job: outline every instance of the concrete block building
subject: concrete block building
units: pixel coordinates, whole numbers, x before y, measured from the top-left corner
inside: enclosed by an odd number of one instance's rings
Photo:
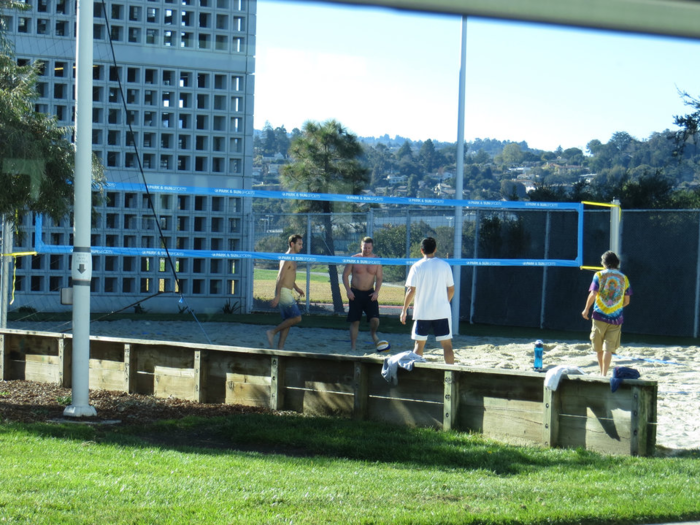
[[[251,211],[250,199],[228,196],[221,189],[251,189],[252,177],[256,0],[110,0],[94,3],[93,131],[91,148],[104,165],[109,183],[103,203],[97,207],[92,226],[93,276],[92,311],[107,311],[156,295],[143,306],[150,311],[178,312],[180,293],[196,311],[220,311],[227,304],[249,312],[252,286],[252,260],[239,261],[231,252],[251,249],[247,224]],[[40,60],[44,65],[38,87],[37,111],[55,115],[61,125],[73,126],[75,111],[76,2],[67,0],[27,0],[32,10],[3,12],[5,27],[20,64]],[[59,248],[72,245],[73,226],[69,217],[59,223],[27,214],[22,220],[23,235],[15,237],[15,252],[40,248],[38,255],[16,258],[13,309],[26,305],[41,311],[60,311],[59,290],[70,286],[70,253]],[[42,235],[35,244],[34,231],[38,226]],[[172,265],[161,250],[169,249]]]

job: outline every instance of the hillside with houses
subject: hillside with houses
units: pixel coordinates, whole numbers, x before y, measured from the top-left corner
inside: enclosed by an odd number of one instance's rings
[[[466,143],[464,163],[464,198],[483,200],[523,200],[566,201],[628,199],[627,207],[688,207],[697,201],[700,184],[700,155],[694,143],[678,144],[677,133],[666,130],[641,141],[625,132],[616,132],[606,144],[595,138],[588,143],[585,152],[576,147],[546,151],[530,148],[526,142],[501,141],[494,139],[478,139]],[[361,191],[369,195],[433,198],[455,198],[456,144],[429,140],[415,142],[407,138],[383,136],[379,137],[358,137],[363,146],[362,161],[370,173],[369,185]],[[258,189],[280,190],[280,168],[293,160],[288,157],[289,145],[300,132],[297,128],[289,132],[283,127],[274,128],[269,124],[255,134],[254,187]]]

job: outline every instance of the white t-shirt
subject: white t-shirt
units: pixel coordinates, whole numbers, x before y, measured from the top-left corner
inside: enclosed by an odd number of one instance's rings
[[[451,318],[451,309],[446,289],[454,285],[452,270],[447,262],[441,259],[433,257],[434,258],[424,258],[412,265],[406,281],[406,287],[416,287],[416,293],[414,299],[413,320],[430,320]]]

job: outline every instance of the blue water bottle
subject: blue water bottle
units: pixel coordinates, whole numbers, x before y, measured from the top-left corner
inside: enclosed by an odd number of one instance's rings
[[[534,348],[534,370],[541,371],[543,367],[543,344],[542,340],[536,340]]]

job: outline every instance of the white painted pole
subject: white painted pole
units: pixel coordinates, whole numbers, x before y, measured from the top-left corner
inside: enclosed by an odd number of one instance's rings
[[[611,203],[616,206],[610,208],[610,250],[614,252],[621,258],[620,248],[621,230],[620,226],[621,220],[621,213],[620,202],[618,199],[614,199]]]
[[[0,286],[0,328],[7,328],[7,317],[10,293],[9,288],[10,254],[12,251],[12,225],[4,214],[2,217],[2,248],[3,252],[2,263],[2,272]]]
[[[540,322],[540,329],[544,328],[545,315],[548,268],[546,265],[543,269],[543,277],[541,291],[541,299]],[[544,258],[545,260],[549,259],[550,234],[551,230],[551,212],[547,211],[546,214],[546,224],[545,243]]]
[[[466,70],[467,16],[462,16],[461,57],[459,79],[458,126],[456,157],[456,199],[463,199],[464,153],[464,127]],[[455,292],[452,301],[452,331],[453,335],[459,335],[460,305],[461,291],[461,266],[453,266]],[[462,258],[463,215],[461,206],[455,207],[453,258]]]
[[[74,242],[72,260],[73,310],[72,388],[72,404],[66,407],[63,415],[75,417],[96,416],[96,410],[89,403],[90,309],[90,286],[92,275],[92,264],[90,244],[91,223],[92,139],[92,84],[93,52],[93,0],[77,0],[76,76],[77,80],[76,95],[74,222]]]

